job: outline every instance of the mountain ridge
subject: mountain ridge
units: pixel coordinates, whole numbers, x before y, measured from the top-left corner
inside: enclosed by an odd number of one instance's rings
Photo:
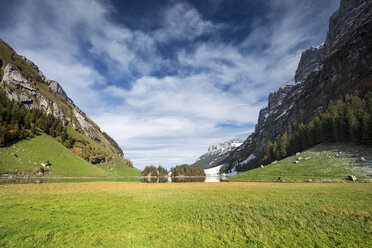
[[[308,121],[328,106],[329,101],[333,101],[360,88],[371,89],[372,68],[368,66],[372,63],[372,56],[370,51],[372,42],[372,2],[364,0],[341,0],[339,9],[330,17],[329,30],[324,44],[318,47],[313,47],[303,52],[292,84],[285,85],[269,95],[267,107],[261,109],[255,131],[244,141],[243,145],[232,152],[223,162],[229,163],[231,167],[235,167],[252,154],[258,157],[265,152],[267,142],[276,140],[285,132],[291,132],[298,123]],[[259,166],[256,160],[255,168]]]

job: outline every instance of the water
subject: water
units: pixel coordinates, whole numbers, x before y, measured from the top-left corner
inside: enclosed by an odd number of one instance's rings
[[[131,182],[154,183],[177,183],[184,182],[182,183],[189,182],[220,182],[224,180],[219,177],[180,177],[176,178],[162,177],[157,178],[139,177],[130,177],[108,178],[62,178],[64,177],[58,178],[52,178],[42,177],[38,178],[32,177],[12,177],[10,178],[0,178],[0,184],[16,184],[39,183],[64,183],[69,182],[73,183],[80,182],[100,182],[104,181],[115,182]]]

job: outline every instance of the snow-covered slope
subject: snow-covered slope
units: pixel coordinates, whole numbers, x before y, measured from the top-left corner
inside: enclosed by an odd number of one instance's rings
[[[237,148],[242,144],[243,144],[243,141],[239,139],[232,139],[232,140],[222,143],[220,143],[210,146],[207,153],[198,158],[196,162],[194,164],[202,167],[206,169],[220,164],[220,161],[224,160],[228,155],[231,152]]]

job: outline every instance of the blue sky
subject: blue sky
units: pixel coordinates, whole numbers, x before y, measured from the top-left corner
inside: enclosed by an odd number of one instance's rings
[[[293,77],[302,51],[313,45],[320,45],[325,39],[330,15],[337,9],[340,0],[266,0],[227,0],[179,1],[173,0],[147,1],[143,0],[127,1],[93,0],[0,0],[0,11],[2,18],[0,25],[0,37],[8,43],[19,53],[34,61],[48,78],[58,81],[75,103],[116,140],[123,149],[126,157],[132,160],[138,169],[150,164],[169,167],[182,163],[192,163],[201,155],[206,152],[209,145],[235,138],[245,139],[254,129],[260,108],[266,105],[268,94],[277,89]]]

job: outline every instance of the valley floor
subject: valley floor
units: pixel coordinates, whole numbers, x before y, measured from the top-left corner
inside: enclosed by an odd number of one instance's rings
[[[372,183],[345,183],[341,184],[307,183],[199,183],[157,184],[106,182],[93,182],[91,183],[63,183],[0,185],[0,246],[9,247],[142,247],[372,247]]]

